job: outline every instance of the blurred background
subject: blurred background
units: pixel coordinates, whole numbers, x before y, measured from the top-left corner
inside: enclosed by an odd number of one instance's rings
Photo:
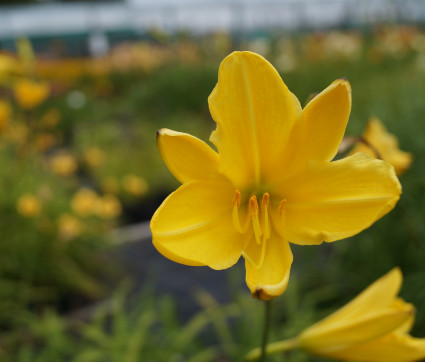
[[[148,221],[163,199],[178,186],[156,151],[155,131],[167,127],[207,140],[214,127],[206,100],[216,83],[219,62],[233,50],[249,50],[262,54],[277,68],[286,84],[303,104],[337,78],[346,77],[352,84],[353,104],[344,152],[356,147],[370,147],[397,168],[404,191],[396,209],[358,236],[329,245],[302,247],[293,245],[294,263],[288,291],[275,301],[271,341],[296,336],[302,329],[341,306],[394,266],[400,266],[405,277],[401,295],[418,308],[413,335],[425,338],[425,170],[425,0],[248,0],[130,0],[126,1],[0,1],[0,361],[238,361],[261,340],[262,304],[251,297],[244,283],[243,262],[226,271],[181,266],[163,258],[151,245]],[[303,361],[325,361],[295,352],[270,360]],[[371,117],[378,118],[391,135],[386,134],[381,125],[365,127]],[[397,143],[408,154],[396,152]]]

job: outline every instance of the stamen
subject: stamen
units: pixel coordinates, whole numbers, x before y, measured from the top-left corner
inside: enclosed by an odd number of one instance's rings
[[[283,199],[280,204],[278,209],[279,211],[280,217],[281,215],[282,225],[286,224],[285,223],[285,213],[286,209],[285,208],[287,200],[285,199]]]
[[[270,238],[270,234],[271,232],[269,222],[268,208],[269,202],[269,194],[267,193],[263,194],[263,195],[261,207],[264,213],[264,227],[265,239],[266,239]]]
[[[261,239],[262,233],[259,220],[258,207],[257,197],[254,195],[250,197],[250,212],[252,220],[255,237],[255,239],[258,245],[261,243]]]
[[[234,227],[238,232],[243,233],[243,231],[242,227],[240,223],[239,216],[239,210],[241,195],[239,190],[237,190],[236,189],[234,198],[232,202],[233,209],[232,211],[233,217],[233,221]]]

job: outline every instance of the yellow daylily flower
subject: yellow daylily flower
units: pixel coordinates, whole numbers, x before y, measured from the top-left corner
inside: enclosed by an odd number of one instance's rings
[[[144,195],[147,191],[148,189],[148,185],[144,178],[138,176],[133,174],[128,174],[123,177],[122,181],[123,189],[130,194],[136,196],[140,196]]]
[[[286,289],[293,257],[288,242],[305,245],[331,242],[357,234],[391,210],[399,198],[401,187],[391,165],[360,153],[331,163],[343,137],[351,106],[351,88],[347,80],[337,80],[316,97],[303,110],[298,100],[288,89],[273,66],[260,56],[250,52],[234,52],[223,60],[220,66],[218,83],[209,98],[210,112],[218,127],[209,138],[218,149],[218,153],[202,141],[188,134],[163,129],[158,132],[157,142],[160,153],[168,168],[183,185],[167,198],[152,217],[151,226],[154,244],[158,251],[171,260],[191,266],[206,265],[214,269],[225,269],[235,264],[242,255],[245,260],[247,285],[254,296],[266,301],[283,293]]]
[[[412,154],[404,151],[400,150],[397,138],[392,134],[388,132],[386,128],[378,118],[372,117],[368,122],[362,138],[365,142],[357,144],[351,152],[352,154],[356,152],[362,152],[388,162],[394,166],[397,175],[401,175],[409,168],[412,161]]]
[[[96,192],[88,188],[80,188],[74,195],[71,201],[71,207],[75,213],[82,217],[86,217],[96,213],[99,197]]]
[[[58,234],[61,239],[65,241],[69,241],[75,238],[81,234],[83,227],[82,222],[74,216],[66,213],[60,216],[57,223],[58,225]]]
[[[40,214],[42,209],[42,205],[39,199],[39,198],[34,195],[29,193],[25,193],[25,194],[20,196],[17,201],[16,207],[19,214],[23,216],[28,218],[32,218],[36,217]]]
[[[15,84],[13,89],[15,98],[19,105],[24,109],[32,109],[37,106],[45,100],[49,95],[50,91],[50,87],[47,83],[43,82],[38,82],[32,81],[28,79],[22,79]]]
[[[70,176],[74,174],[78,167],[77,161],[73,155],[66,151],[58,151],[50,160],[50,168],[53,173],[62,176]]]
[[[425,358],[425,338],[421,339],[412,337],[408,333],[413,324],[415,309],[413,305],[406,302],[397,296],[402,283],[402,275],[399,268],[395,268],[376,281],[349,303],[323,320],[306,329],[295,339],[269,344],[267,348],[268,353],[274,353],[296,348],[300,348],[312,354],[343,360],[373,362],[407,362],[420,360]],[[253,360],[259,357],[261,350],[257,349],[248,354],[247,359]]]
[[[122,206],[119,200],[115,195],[109,194],[110,195],[105,195],[99,198],[96,204],[96,212],[97,216],[103,219],[114,219],[118,217],[122,212]]]

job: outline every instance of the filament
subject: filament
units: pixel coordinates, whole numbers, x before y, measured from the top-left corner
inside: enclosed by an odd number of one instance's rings
[[[287,200],[285,199],[283,199],[280,204],[279,207],[279,212],[282,222],[282,226],[284,226],[285,225],[286,217],[285,218],[286,210],[286,204]]]

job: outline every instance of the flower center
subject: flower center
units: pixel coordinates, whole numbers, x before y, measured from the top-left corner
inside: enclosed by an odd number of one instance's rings
[[[264,261],[267,240],[271,237],[271,221],[269,212],[270,196],[267,192],[263,193],[260,207],[256,195],[252,195],[249,199],[248,204],[241,211],[241,194],[239,190],[236,190],[232,204],[233,208],[233,223],[235,230],[243,234],[249,231],[251,224],[255,241],[257,245],[261,246],[261,253],[259,262],[255,263],[247,254],[244,250],[242,253],[243,257],[250,262],[254,267],[259,268],[261,267]],[[278,211],[281,219],[284,224],[286,198],[279,203]],[[241,215],[243,220],[241,221]]]

